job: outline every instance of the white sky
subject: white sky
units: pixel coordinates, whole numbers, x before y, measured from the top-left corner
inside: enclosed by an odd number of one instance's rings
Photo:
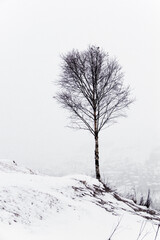
[[[113,161],[127,158],[133,161],[143,161],[149,159],[152,152],[158,151],[160,157],[160,110],[159,106],[160,98],[159,90],[160,84],[159,60],[160,56],[160,0],[83,0],[79,1],[71,0],[0,0],[0,158],[9,158],[32,167],[49,169],[53,173],[68,173],[72,170],[80,171],[86,167],[90,173],[94,168],[93,151],[93,140],[89,133],[65,128],[67,124],[67,114],[52,98],[57,88],[53,83],[60,73],[60,54],[65,53],[73,48],[83,50],[87,48],[90,43],[101,47],[112,56],[116,56],[123,67],[125,74],[125,82],[131,85],[136,101],[128,112],[128,118],[122,119],[116,124],[102,132],[100,141],[101,151],[101,162]]]

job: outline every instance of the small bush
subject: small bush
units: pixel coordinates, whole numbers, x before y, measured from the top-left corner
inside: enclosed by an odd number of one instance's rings
[[[139,198],[141,199],[138,199],[137,194],[135,189],[134,188],[132,193],[126,195],[127,198],[131,200],[136,204],[143,206],[146,206],[148,209],[151,205],[152,201],[150,194],[150,189],[148,189],[148,191],[147,196],[145,201],[145,197],[143,195]]]
[[[145,207],[149,208],[152,202],[150,195],[150,188],[148,191],[146,202],[145,201],[144,206],[147,206]]]

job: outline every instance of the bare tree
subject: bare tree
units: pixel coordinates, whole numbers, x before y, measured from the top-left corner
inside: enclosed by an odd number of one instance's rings
[[[79,52],[78,50],[74,50],[65,55],[62,56],[62,72],[58,84],[61,89],[59,93],[55,97],[58,101],[65,109],[69,109],[71,113],[72,125],[75,128],[88,130],[94,137],[95,141],[95,164],[96,178],[100,180],[101,179],[99,167],[99,140],[98,142],[99,133],[103,128],[115,122],[118,117],[122,116],[126,116],[124,110],[125,108],[129,106],[132,101],[129,97],[130,93],[129,86],[124,88],[123,79],[123,71],[122,73],[121,68],[116,59],[111,59],[107,53],[106,53],[98,47],[94,46],[90,46],[85,52]]]

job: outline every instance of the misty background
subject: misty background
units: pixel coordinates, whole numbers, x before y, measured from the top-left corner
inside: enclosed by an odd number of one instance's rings
[[[130,85],[132,90],[132,96],[137,99],[127,112],[128,117],[119,119],[117,123],[100,133],[100,167],[103,177],[108,181],[118,186],[131,186],[149,184],[154,185],[154,189],[159,189],[160,153],[160,110],[159,106],[160,98],[159,90],[160,84],[159,60],[160,56],[160,2],[156,0],[136,0],[132,1],[122,0],[83,0],[79,1],[69,0],[0,0],[0,159],[10,159],[43,172],[57,176],[75,173],[82,173],[94,175],[94,140],[88,131],[77,131],[67,128],[69,114],[54,101],[53,97],[57,90],[55,83],[58,79],[61,72],[61,54],[66,53],[74,48],[80,50],[84,50],[91,44],[101,47],[112,57],[116,56],[125,74],[125,83]]]

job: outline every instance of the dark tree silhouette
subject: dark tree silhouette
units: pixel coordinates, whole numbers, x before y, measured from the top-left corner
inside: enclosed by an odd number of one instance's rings
[[[130,88],[123,85],[123,71],[122,73],[121,68],[116,59],[111,59],[107,53],[106,53],[98,47],[94,46],[90,46],[85,52],[79,52],[78,50],[74,50],[62,56],[62,73],[58,82],[60,88],[60,92],[55,97],[63,107],[71,112],[72,126],[75,128],[88,130],[94,137],[95,141],[95,164],[96,178],[100,180],[101,179],[99,165],[99,141],[98,143],[99,132],[105,127],[115,122],[118,117],[122,116],[126,116],[124,110],[125,108],[129,106],[132,101],[129,97],[130,95]]]

